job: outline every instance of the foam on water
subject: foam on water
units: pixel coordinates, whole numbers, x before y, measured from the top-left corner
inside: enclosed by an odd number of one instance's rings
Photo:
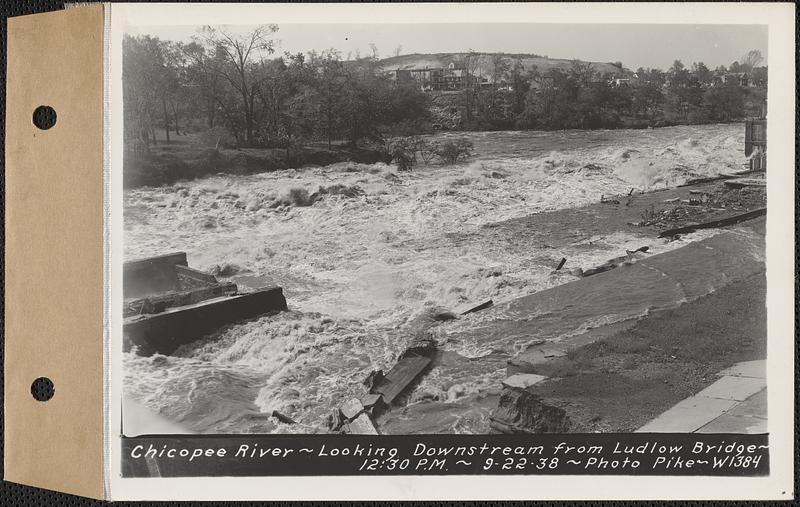
[[[598,201],[600,195],[627,194],[630,189],[646,190],[677,185],[689,179],[742,169],[743,129],[739,124],[629,131],[501,132],[463,134],[474,142],[476,155],[469,163],[447,167],[418,167],[414,172],[399,172],[392,165],[347,163],[247,176],[219,175],[165,187],[125,191],[125,258],[129,260],[183,249],[194,268],[250,275],[283,287],[291,312],[228,327],[179,351],[174,357],[143,358],[126,354],[126,393],[151,408],[198,431],[300,431],[295,427],[278,424],[267,416],[275,409],[300,422],[302,431],[322,430],[325,415],[348,397],[364,392],[361,382],[371,369],[388,368],[417,332],[418,318],[436,309],[456,309],[490,299],[500,303],[575,279],[569,272],[551,273],[561,254],[569,258],[569,267],[590,267],[643,244],[641,238],[627,232],[585,239],[554,249],[546,245],[531,245],[524,256],[481,232],[484,225],[551,210],[575,207]],[[490,344],[462,343],[452,349],[469,358],[492,353]],[[312,204],[292,201],[292,188],[323,196]],[[648,241],[654,254],[682,244]],[[479,313],[462,320],[465,326],[481,318]],[[463,396],[451,393],[453,402]]]

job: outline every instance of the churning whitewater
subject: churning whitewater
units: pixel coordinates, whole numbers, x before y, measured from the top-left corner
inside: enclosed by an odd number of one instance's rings
[[[562,255],[575,265],[592,266],[643,244],[642,236],[621,232],[582,238],[568,245],[532,244],[514,252],[485,232],[487,225],[523,216],[598,202],[601,197],[676,186],[690,179],[742,170],[743,127],[738,124],[635,130],[457,133],[473,142],[476,155],[467,163],[454,166],[419,166],[412,172],[399,172],[394,165],[345,163],[245,176],[219,175],[163,187],[126,190],[124,204],[125,261],[176,251],[187,251],[190,265],[246,286],[278,285],[284,288],[290,311],[227,327],[168,356],[140,357],[133,352],[125,354],[125,394],[194,432],[322,432],[331,409],[364,392],[363,380],[374,368],[387,370],[420,331],[432,312],[458,309],[490,299],[500,303],[576,279],[567,272],[552,273]],[[424,393],[410,398],[411,404],[425,396],[448,401],[499,383],[505,372],[491,370],[475,376],[469,385],[454,386],[434,374],[424,382]],[[467,358],[497,352],[498,344],[445,342],[440,347]],[[669,243],[648,239],[653,254],[707,237],[708,233]],[[270,417],[274,409],[299,422],[288,426]],[[469,426],[443,426],[440,431],[471,431]],[[459,327],[481,317],[475,314],[462,317]]]

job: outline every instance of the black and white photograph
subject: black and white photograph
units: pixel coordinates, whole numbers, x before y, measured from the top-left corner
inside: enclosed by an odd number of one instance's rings
[[[766,191],[767,163],[768,30],[766,25],[461,23],[296,24],[244,18],[240,24],[128,26],[122,40],[124,291],[123,434],[351,434],[355,435],[609,433],[692,433],[767,434]]]

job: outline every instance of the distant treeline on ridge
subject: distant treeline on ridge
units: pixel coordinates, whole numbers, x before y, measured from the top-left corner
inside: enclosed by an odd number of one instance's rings
[[[578,129],[641,127],[736,121],[757,113],[766,94],[767,74],[760,51],[751,51],[737,62],[711,70],[700,61],[688,67],[677,59],[669,69],[624,69],[621,62],[598,64],[580,61],[550,60],[543,57],[466,52],[447,55],[398,55],[382,60],[374,45],[370,55],[345,59],[336,50],[276,55],[276,25],[263,25],[246,34],[237,34],[220,27],[204,26],[189,43],[167,41],[150,36],[126,36],[123,43],[123,84],[126,150],[147,154],[154,143],[173,142],[178,135],[193,134],[207,146],[284,148],[312,143],[350,146],[380,144],[391,136],[420,134],[437,130]]]

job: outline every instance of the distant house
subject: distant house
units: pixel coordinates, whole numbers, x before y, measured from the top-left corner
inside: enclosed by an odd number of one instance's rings
[[[740,86],[745,87],[751,86],[749,75],[745,72],[741,72],[739,73],[721,73],[714,76],[712,80],[711,86],[718,86],[726,83],[733,82]]]
[[[404,68],[391,69],[385,72],[390,79],[398,83],[409,82],[413,82],[420,90],[427,91],[451,91],[460,90],[464,88],[466,84],[467,74],[466,69],[461,65],[455,62],[450,62],[446,67],[415,67],[411,66]],[[472,77],[480,83],[487,80],[484,78]]]

